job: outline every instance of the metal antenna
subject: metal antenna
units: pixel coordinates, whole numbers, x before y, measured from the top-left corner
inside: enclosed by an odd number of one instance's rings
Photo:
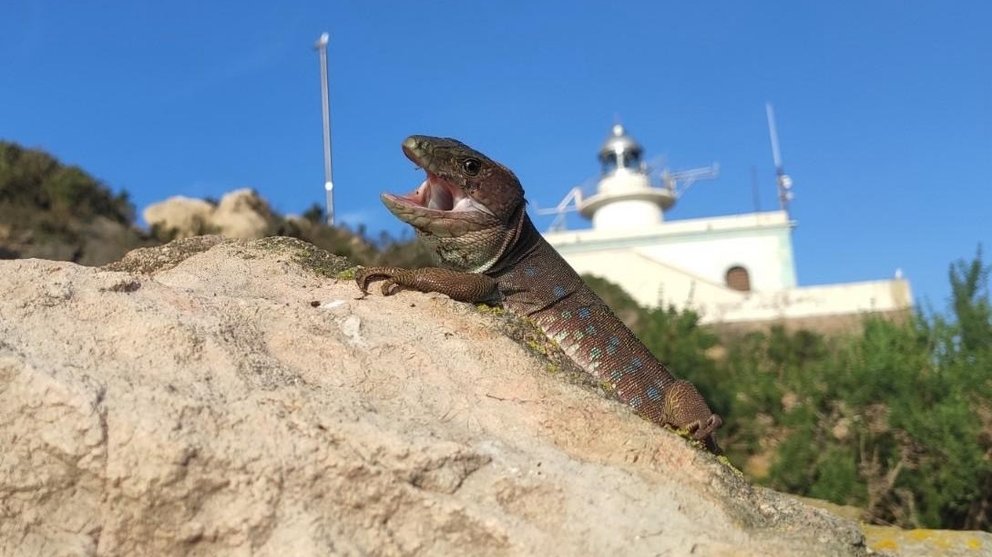
[[[766,109],[774,164],[776,172],[778,193],[779,194],[780,208],[784,211],[788,212],[788,208],[789,202],[793,199],[792,186],[792,180],[785,172],[783,166],[779,149],[779,144],[773,108],[770,102],[766,102]]]
[[[777,131],[776,127],[773,107],[770,103],[766,103],[766,114],[768,122],[774,166],[775,166],[777,172],[782,168],[781,155],[780,157]]]
[[[329,33],[323,32],[313,47],[318,51],[320,67],[321,81],[324,162],[326,210],[326,224],[331,227],[334,223],[334,213],[332,167],[330,125],[329,94],[327,60],[327,48],[329,41]]]

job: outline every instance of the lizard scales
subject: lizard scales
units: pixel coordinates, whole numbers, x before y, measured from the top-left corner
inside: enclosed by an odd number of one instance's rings
[[[461,302],[501,302],[507,309],[532,319],[582,368],[613,387],[621,400],[652,422],[687,430],[696,438],[704,441],[710,450],[719,451],[713,435],[723,420],[712,412],[693,384],[677,378],[653,355],[538,232],[526,213],[522,186],[509,169],[456,140],[413,135],[405,140],[402,147],[407,157],[427,172],[427,179],[413,192],[405,196],[383,194],[382,199],[389,210],[416,229],[419,236],[429,244],[442,267],[411,269],[376,267],[361,269],[355,278],[364,293],[372,281],[385,280],[381,291],[388,295],[402,288],[443,293]]]

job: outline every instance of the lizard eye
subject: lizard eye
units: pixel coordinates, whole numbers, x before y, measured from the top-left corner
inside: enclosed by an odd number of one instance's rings
[[[477,175],[481,169],[481,162],[476,159],[469,158],[464,160],[462,164],[464,170],[468,175],[473,176]]]

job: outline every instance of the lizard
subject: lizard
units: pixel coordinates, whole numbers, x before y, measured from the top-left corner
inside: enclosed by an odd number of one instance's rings
[[[414,228],[422,241],[426,242],[440,266],[414,269],[395,267],[363,267],[356,272],[355,279],[364,297],[371,283],[382,280],[381,291],[387,297],[404,289],[442,293],[457,301],[495,303],[534,322],[582,369],[610,385],[619,397],[639,415],[657,424],[684,430],[714,453],[720,453],[714,433],[724,421],[711,410],[693,383],[675,377],[664,363],[659,361],[539,233],[528,216],[522,185],[510,169],[455,139],[413,135],[403,141],[402,151],[413,163],[426,172],[426,178],[410,195],[382,194],[380,199],[391,213]]]

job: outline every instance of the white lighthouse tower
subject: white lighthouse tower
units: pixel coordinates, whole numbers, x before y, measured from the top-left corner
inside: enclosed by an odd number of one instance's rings
[[[598,156],[602,169],[595,193],[590,197],[577,200],[577,208],[584,217],[592,220],[593,228],[599,230],[642,229],[660,224],[663,219],[663,212],[674,204],[676,197],[673,189],[652,186],[647,166],[642,160],[643,148],[625,130],[622,125],[616,124],[600,150]]]

